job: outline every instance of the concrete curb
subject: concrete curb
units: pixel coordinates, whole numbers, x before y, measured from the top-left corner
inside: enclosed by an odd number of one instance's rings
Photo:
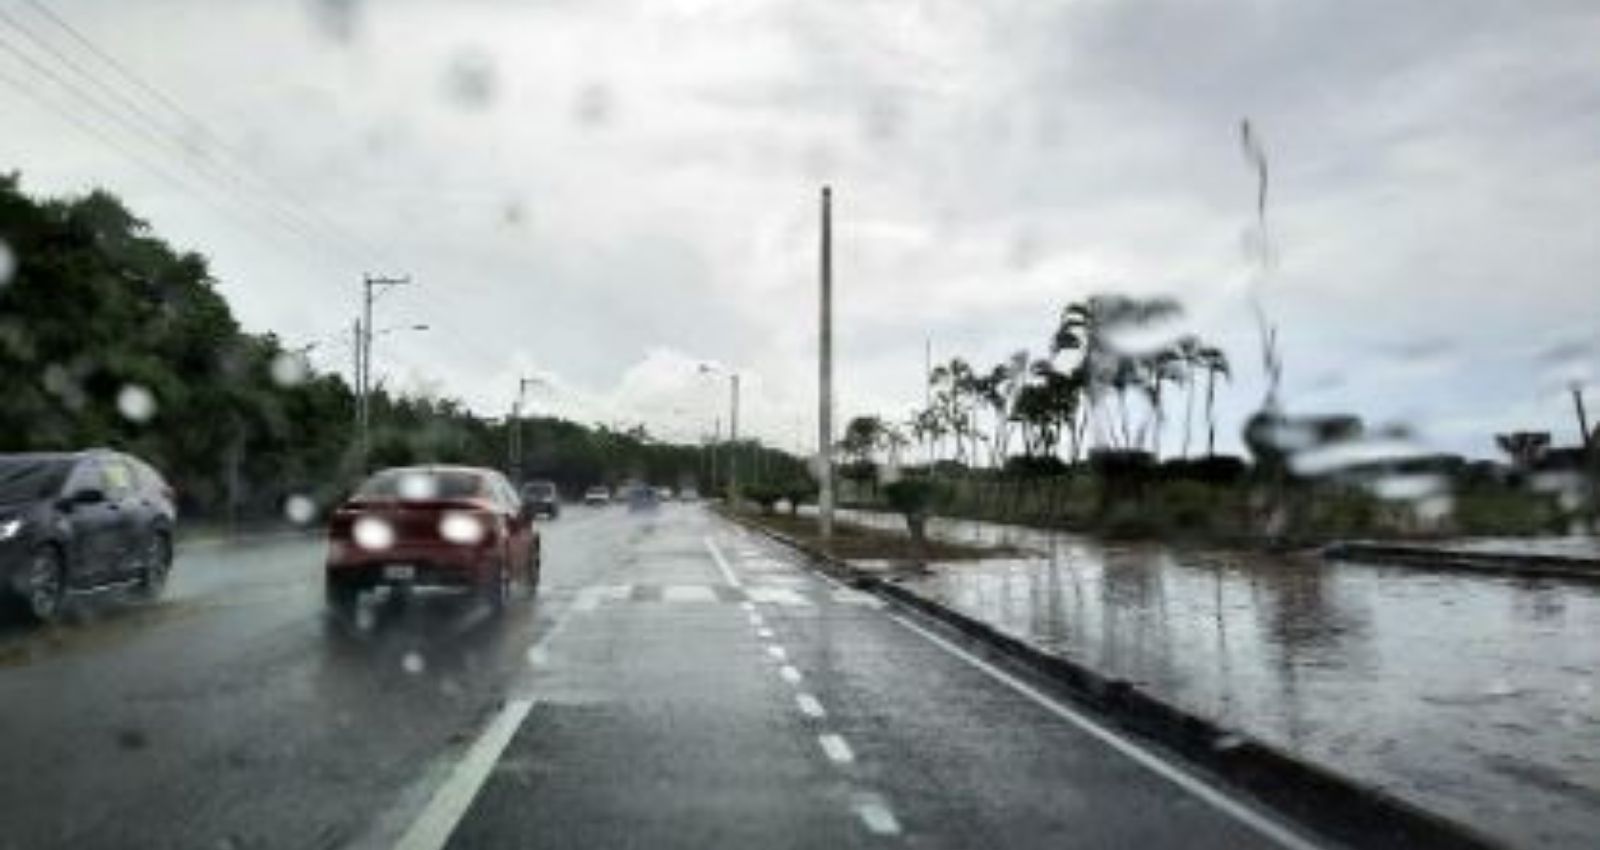
[[[1104,720],[1176,752],[1327,838],[1358,847],[1429,848],[1497,848],[1503,845],[1469,827],[1447,819],[1384,792],[1161,701],[1124,680],[1109,678],[1087,667],[1044,650],[878,576],[870,574],[763,525],[719,510],[720,516],[806,555],[812,566],[972,640],[1058,686],[1072,701],[1102,714]]]
[[[1333,560],[1368,561],[1394,565],[1438,569],[1452,569],[1515,576],[1600,581],[1600,559],[1533,554],[1517,555],[1506,553],[1472,552],[1414,545],[1352,542],[1337,542],[1321,549],[1322,557]]]

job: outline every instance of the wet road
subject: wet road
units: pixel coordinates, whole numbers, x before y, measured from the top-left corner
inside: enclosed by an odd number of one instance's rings
[[[0,638],[0,847],[511,847],[1171,846],[1228,848],[1310,846],[1289,827],[1138,744],[1130,743],[913,621],[800,568],[789,555],[689,506],[670,506],[650,517],[578,509],[545,528],[545,587],[498,619],[449,594],[421,594],[345,624],[323,616],[320,589],[321,542],[291,538],[183,553],[167,598],[147,606],[104,597],[81,602],[79,621],[37,632],[7,625]]]

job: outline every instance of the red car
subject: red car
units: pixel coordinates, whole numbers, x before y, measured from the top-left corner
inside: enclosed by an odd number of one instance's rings
[[[508,601],[514,579],[520,576],[531,590],[537,587],[540,571],[540,539],[530,511],[503,475],[490,469],[454,466],[391,468],[372,475],[334,514],[329,528],[326,586],[329,605],[350,608],[362,590],[378,586],[453,586],[474,589],[496,610]]]

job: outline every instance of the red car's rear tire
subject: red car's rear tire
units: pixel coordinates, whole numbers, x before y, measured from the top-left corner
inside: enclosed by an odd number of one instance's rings
[[[480,583],[479,592],[485,603],[492,611],[498,612],[504,609],[510,598],[512,576],[510,566],[503,558],[496,563],[491,571]]]

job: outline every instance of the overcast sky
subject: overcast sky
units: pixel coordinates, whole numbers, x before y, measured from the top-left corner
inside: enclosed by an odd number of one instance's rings
[[[817,189],[835,186],[839,419],[863,411],[901,417],[921,400],[924,345],[987,365],[1022,347],[1041,354],[1062,304],[1100,290],[1177,296],[1189,309],[1183,325],[1224,346],[1237,369],[1220,402],[1226,446],[1265,392],[1249,299],[1257,291],[1282,336],[1291,412],[1347,411],[1416,427],[1429,445],[1491,455],[1493,431],[1535,427],[1577,440],[1567,381],[1600,379],[1600,12],[1595,2],[1308,2],[869,0],[548,0],[544,2],[151,2],[64,0],[48,7],[188,116],[115,74],[25,0],[0,0],[0,168],[22,170],[25,188],[47,195],[110,187],[174,243],[210,255],[222,289],[247,327],[311,344],[319,366],[346,370],[362,272],[410,275],[416,284],[380,300],[378,328],[426,322],[432,329],[381,338],[375,363],[390,385],[456,395],[487,414],[506,411],[522,373],[546,379],[532,405],[587,420],[638,422],[681,440],[700,437],[725,405],[725,378],[702,375],[701,362],[745,376],[744,428],[790,445],[815,443]],[[1256,187],[1237,140],[1242,116],[1258,127],[1271,161],[1270,223],[1276,268],[1261,276],[1247,251]],[[145,118],[113,119],[131,100]]]

